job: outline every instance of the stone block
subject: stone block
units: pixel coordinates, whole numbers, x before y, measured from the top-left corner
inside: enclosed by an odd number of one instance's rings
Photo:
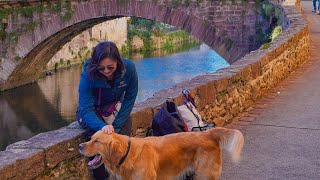
[[[67,129],[74,129],[83,130],[83,133],[86,131],[81,127],[77,121],[75,121],[71,123],[67,126]]]
[[[45,158],[44,151],[39,149],[13,149],[8,148],[4,151],[0,151],[0,179],[16,179],[18,180],[23,179],[27,179],[27,180],[36,178],[42,174],[45,168]],[[22,143],[26,143],[23,141],[19,142]]]
[[[181,92],[181,95],[177,97],[174,98],[174,103],[175,101],[176,106],[179,106],[183,104],[184,102],[183,98],[184,100],[184,98]]]
[[[146,101],[138,103],[136,103],[133,109],[131,114],[133,114],[140,111],[141,110],[145,109],[146,108],[150,108],[152,112],[152,118],[157,112],[159,107],[160,108],[162,106],[165,101],[165,98],[160,97],[158,98],[153,96],[152,98],[148,98]]]
[[[217,89],[217,92],[220,92],[228,89],[228,84],[229,86],[228,79],[229,78],[221,78],[215,81],[215,85]]]
[[[18,171],[16,169],[16,159],[14,157],[14,153],[13,153],[9,151],[0,151],[0,179],[13,179],[18,177]]]
[[[219,127],[220,127],[224,126],[226,119],[222,117],[217,117],[219,118],[216,118],[212,121]]]
[[[262,74],[262,69],[260,65],[261,65],[260,61],[257,62],[252,64],[251,65],[251,75],[252,79],[256,79],[258,77]]]
[[[151,126],[153,117],[153,113],[151,108],[149,107],[143,109],[138,111],[131,114],[132,120],[132,130],[131,134],[135,135],[138,128],[146,128]]]
[[[56,166],[60,162],[74,157],[79,155],[79,144],[85,141],[85,135],[83,134],[83,130],[79,129],[71,129],[65,128],[57,130],[41,133],[21,143],[18,142],[10,145],[6,148],[9,150],[14,149],[40,149],[44,150],[45,156],[46,165],[48,168],[52,168]]]
[[[260,62],[260,64],[261,68],[265,67],[270,61],[271,59],[267,56],[265,56],[261,58],[259,62]]]
[[[247,66],[241,69],[241,79],[246,82],[250,81],[252,77],[251,76],[251,67],[249,66]]]
[[[197,91],[198,91],[199,94],[200,104],[198,108],[198,110],[200,110],[204,109],[207,104],[207,93],[208,89],[207,88],[207,84],[203,84],[199,86]]]
[[[215,84],[215,81],[209,81],[207,84],[207,104],[211,104],[215,102],[216,98],[216,94],[217,92]]]

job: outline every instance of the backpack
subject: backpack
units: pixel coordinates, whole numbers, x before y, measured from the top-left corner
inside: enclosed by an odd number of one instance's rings
[[[163,105],[158,111],[154,117],[152,123],[152,127],[153,135],[156,136],[162,136],[168,134],[182,132],[188,132],[188,127],[184,121],[179,113],[175,104],[172,99],[167,99],[165,103]],[[147,137],[149,134],[150,128],[147,133]]]
[[[211,123],[204,123],[199,112],[197,110],[195,104],[194,99],[191,95],[189,90],[183,90],[182,92],[184,99],[184,104],[180,106],[177,107],[178,110],[188,126],[189,131],[203,131],[216,126],[215,123],[209,124]]]

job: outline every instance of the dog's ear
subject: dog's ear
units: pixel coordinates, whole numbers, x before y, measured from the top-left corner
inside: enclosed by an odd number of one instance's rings
[[[114,138],[113,137],[111,143],[110,141],[109,150],[110,154],[109,155],[110,159],[113,164],[117,164],[124,154],[125,154],[123,145],[120,142],[120,141]]]

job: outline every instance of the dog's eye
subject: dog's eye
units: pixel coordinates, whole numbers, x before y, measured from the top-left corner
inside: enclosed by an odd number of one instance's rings
[[[98,140],[94,140],[94,143],[98,143],[99,141]]]

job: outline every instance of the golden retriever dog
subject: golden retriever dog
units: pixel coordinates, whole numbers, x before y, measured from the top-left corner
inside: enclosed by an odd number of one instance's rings
[[[206,180],[204,179],[214,180],[218,179],[220,175],[222,166],[222,148],[227,149],[232,155],[233,160],[237,161],[240,157],[244,142],[243,136],[241,131],[217,127],[219,128],[213,128],[203,132],[190,132],[176,133],[158,137],[134,138],[114,133],[109,135],[101,131],[96,132],[92,137],[90,141],[85,143],[80,144],[80,153],[89,157],[100,154],[106,169],[110,172],[112,179],[135,180],[163,180],[184,179],[185,175],[192,173],[195,180]]]

